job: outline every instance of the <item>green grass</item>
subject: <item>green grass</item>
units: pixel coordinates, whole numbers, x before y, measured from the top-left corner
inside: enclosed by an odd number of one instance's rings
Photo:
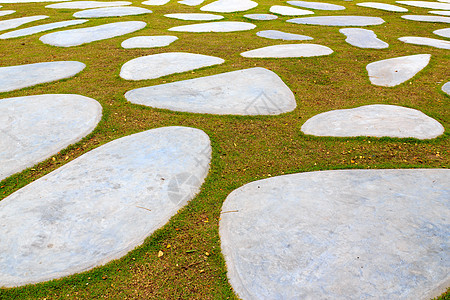
[[[432,34],[433,30],[449,27],[443,24],[408,21],[400,18],[401,14],[385,12],[357,6],[354,2],[331,0],[326,2],[347,6],[347,10],[334,12],[316,11],[316,15],[356,15],[379,16],[386,20],[386,24],[367,27],[374,30],[379,37],[391,45],[388,49],[380,50],[360,49],[347,44],[338,27],[298,25],[284,22],[291,17],[281,17],[274,21],[252,21],[259,27],[250,31],[230,33],[188,33],[168,32],[168,28],[193,22],[165,18],[162,14],[178,12],[199,12],[198,8],[181,5],[173,0],[169,4],[159,7],[151,7],[153,14],[120,18],[120,20],[141,20],[147,22],[147,27],[137,32],[107,40],[70,48],[62,48],[45,45],[37,39],[45,33],[9,40],[0,40],[1,57],[0,67],[49,61],[76,60],[86,64],[87,68],[76,76],[68,79],[1,94],[1,98],[50,93],[73,93],[95,98],[103,107],[103,117],[97,128],[80,142],[61,151],[50,159],[0,182],[0,200],[24,186],[94,148],[120,137],[158,127],[178,125],[198,128],[206,132],[212,140],[213,154],[210,171],[200,193],[165,226],[154,233],[139,247],[121,259],[90,271],[45,283],[10,289],[0,289],[0,299],[86,299],[101,298],[124,299],[134,298],[157,299],[236,299],[227,279],[225,262],[220,250],[218,228],[221,206],[227,195],[235,189],[251,181],[284,174],[320,170],[359,168],[448,168],[449,134],[445,134],[437,139],[422,141],[414,139],[374,138],[331,138],[306,136],[300,130],[301,125],[309,118],[321,112],[370,104],[392,104],[415,108],[436,119],[449,131],[449,98],[439,88],[450,79],[448,50],[405,44],[396,39],[402,36],[438,37]],[[127,102],[122,94],[135,88],[238,70],[255,66],[264,67],[277,73],[295,94],[298,106],[293,112],[277,116],[224,116],[181,113],[135,105]],[[178,51],[212,55],[225,59],[225,64],[156,79],[133,82],[120,79],[119,72],[122,64],[135,57],[171,51]],[[274,29],[312,36],[315,40],[302,43],[315,43],[331,47],[335,52],[330,56],[294,59],[247,59],[238,55],[243,51],[286,42],[261,38],[254,35],[258,30]],[[387,58],[421,53],[432,54],[431,63],[410,81],[392,88],[378,87],[370,84],[365,68],[368,63]],[[42,14],[50,16],[48,20],[37,21],[23,27],[70,19],[75,11],[46,9],[44,3],[29,4],[3,4],[2,10],[13,9],[18,12],[0,19]],[[127,38],[139,35],[175,35],[180,38],[168,47],[149,49],[122,49],[119,44]],[[272,4],[280,4],[286,1],[258,0],[260,6],[247,12],[224,14],[225,20],[248,21],[242,16],[247,13],[266,13]],[[78,28],[113,22],[113,19],[103,18],[70,28]],[[409,7],[411,14],[426,14],[426,9]],[[448,299],[448,292],[439,299]],[[161,257],[157,257],[160,250],[165,254]]]

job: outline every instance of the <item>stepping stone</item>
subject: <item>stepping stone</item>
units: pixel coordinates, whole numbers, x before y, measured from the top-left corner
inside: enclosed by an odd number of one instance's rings
[[[71,1],[69,0],[0,0],[0,3],[7,3],[11,4],[15,3],[19,4],[22,3],[30,3],[47,2],[56,2]]]
[[[166,17],[178,19],[183,20],[204,21],[219,20],[225,18],[222,16],[213,14],[201,13],[172,13],[174,14],[169,14],[163,15]]]
[[[2,149],[0,156],[0,181],[12,175],[36,164],[48,158],[71,144],[79,141],[93,130],[101,119],[102,111],[101,105],[93,99],[78,95],[53,95],[41,95],[10,98],[0,100],[0,149]]]
[[[47,62],[30,64],[4,67],[0,67],[0,92],[6,92],[21,89],[27,87],[33,86],[38,84],[50,82],[71,77],[82,71],[86,66],[85,64],[75,61],[57,61],[55,62]]]
[[[173,42],[179,39],[175,36],[139,36],[137,37],[133,37],[126,40],[122,42],[121,46],[124,48],[128,49],[137,48],[145,48],[164,47],[169,45]]]
[[[167,4],[170,0],[150,0],[142,2],[142,4],[146,5],[150,5],[159,6]]]
[[[345,28],[338,31],[347,36],[346,42],[356,47],[363,48],[367,48],[380,49],[387,48],[390,46],[383,41],[377,38],[377,36],[372,30],[368,30],[359,28]]]
[[[314,14],[314,12],[307,10],[299,9],[286,6],[275,5],[270,7],[270,12],[282,15],[290,16],[307,15]]]
[[[167,30],[171,31],[184,32],[195,32],[199,33],[204,32],[226,32],[243,31],[250,30],[256,28],[256,25],[249,23],[245,22],[229,21],[220,21],[218,22],[214,22],[195,24],[179,26],[173,27]]]
[[[17,11],[11,10],[3,10],[5,11],[0,11],[0,16],[4,16],[12,14],[16,12]]]
[[[318,16],[316,17],[306,17],[287,20],[287,22],[298,24],[318,25],[333,26],[360,26],[379,25],[384,23],[384,20],[378,17],[353,16]]]
[[[450,96],[450,82],[445,83],[442,87],[442,91],[443,91],[448,95]]]
[[[405,56],[383,60],[371,63],[366,66],[371,83],[378,86],[392,87],[400,84],[412,78],[420,71],[427,66],[430,60],[431,56],[430,54],[419,54],[417,55]]]
[[[398,3],[411,6],[426,8],[444,10],[450,10],[450,3],[444,3],[425,1],[395,1]]]
[[[205,1],[203,0],[181,0],[183,1],[178,1],[178,3],[190,6],[195,6],[203,3]]]
[[[446,16],[450,16],[450,11],[429,11],[428,13],[440,15]]]
[[[249,183],[232,192],[223,204],[219,228],[222,252],[224,256],[231,285],[240,299],[429,299],[444,292],[448,286],[450,264],[449,245],[449,209],[450,171],[445,169],[408,169],[404,170],[337,170],[302,173],[280,176]]]
[[[241,53],[241,56],[249,58],[283,58],[306,57],[322,56],[332,54],[333,50],[325,46],[314,44],[285,44],[281,45],[277,45],[260,48],[248,51]]]
[[[145,14],[152,13],[152,11],[144,8],[138,7],[127,6],[125,7],[110,7],[98,8],[80,11],[73,14],[74,18],[93,18],[114,17],[129,16],[136,15],[140,15]]]
[[[294,110],[296,106],[295,98],[292,92],[276,74],[264,68],[253,68],[204,77],[131,90],[125,94],[125,98],[132,103],[176,111],[225,115],[276,115]]]
[[[347,137],[365,136],[384,137],[431,139],[436,137],[444,133],[444,128],[440,123],[419,111],[414,109],[391,105],[368,105],[350,109],[345,109],[335,110],[319,114],[311,118],[304,123],[301,129],[305,134],[320,136]]]
[[[0,35],[0,39],[5,39],[14,38],[31,35],[38,33],[55,29],[60,28],[72,26],[82,24],[88,21],[89,20],[71,20],[67,21],[64,21],[46,24],[40,25],[35,26],[8,32]]]
[[[445,23],[450,23],[450,17],[441,16],[437,16],[419,15],[403,15],[405,16],[400,16],[404,19],[416,21],[428,22]]]
[[[443,37],[450,38],[450,28],[445,28],[443,29],[439,29],[432,32],[435,34]]]
[[[320,2],[319,2],[299,1],[287,1],[288,4],[295,6],[312,9],[319,10],[329,10],[333,11],[340,10],[345,10],[344,6],[326,3]]]
[[[125,63],[122,67],[120,73],[121,78],[129,80],[138,80],[153,79],[173,74],[180,73],[210,66],[221,64],[225,61],[220,58],[206,55],[177,52],[171,52],[156,54],[135,58]]]
[[[123,35],[137,31],[145,27],[147,23],[140,21],[129,21],[125,22],[118,22],[84,28],[61,31],[47,34],[39,38],[43,43],[55,46],[66,47],[76,46],[92,42],[111,38]]]
[[[105,7],[124,6],[130,5],[133,3],[126,1],[112,1],[108,2],[94,1],[72,1],[70,2],[53,4],[45,6],[47,7],[45,8],[64,9],[89,9]]]
[[[205,11],[215,12],[228,13],[249,10],[256,7],[259,4],[255,2],[250,0],[218,0],[204,6],[200,8],[200,10]]]
[[[372,8],[386,11],[395,12],[408,12],[408,9],[394,5],[384,3],[374,2],[364,2],[360,3],[357,3],[356,5],[364,7]]]
[[[263,30],[265,31],[260,31],[256,33],[257,36],[266,38],[270,39],[289,40],[312,40],[313,38],[308,36],[296,34],[288,33],[276,30]]]
[[[270,20],[274,20],[278,18],[277,16],[270,14],[247,14],[243,16],[249,19],[256,20],[266,21]]]
[[[10,287],[45,281],[85,271],[119,258],[144,242],[145,238],[162,226],[197,194],[208,172],[211,155],[211,148],[208,136],[201,130],[183,127],[166,127],[147,131],[118,139],[93,150],[28,185],[0,201],[0,235],[2,239],[0,246],[0,287]]]
[[[36,16],[34,16],[17,18],[0,21],[0,31],[2,31],[12,29],[28,23],[48,18],[48,16],[40,15]]]
[[[422,37],[417,37],[409,36],[407,37],[403,37],[399,38],[399,40],[406,43],[418,45],[422,45],[434,47],[442,49],[450,49],[450,42],[448,41],[430,38]]]

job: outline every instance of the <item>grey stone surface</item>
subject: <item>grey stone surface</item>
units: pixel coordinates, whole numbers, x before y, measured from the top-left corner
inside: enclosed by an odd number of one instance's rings
[[[379,49],[388,48],[389,46],[387,43],[377,38],[377,35],[371,30],[364,29],[358,28],[345,28],[338,31],[347,36],[346,42],[356,47],[363,48],[370,48]]]
[[[112,17],[116,17],[136,15],[140,15],[145,14],[152,13],[152,11],[141,7],[126,6],[124,7],[107,7],[90,9],[77,12],[72,15],[76,18],[95,18]]]
[[[15,10],[2,10],[4,11],[0,11],[0,16],[4,16],[12,14],[16,12]]]
[[[379,25],[384,23],[384,20],[378,17],[354,16],[318,16],[316,17],[306,17],[287,20],[287,22],[298,24],[320,25],[331,26],[360,26]]]
[[[125,95],[126,99],[133,103],[159,108],[195,113],[243,115],[276,115],[294,110],[296,106],[295,98],[292,92],[276,74],[264,68],[252,68],[237,71],[160,85],[141,88],[129,91]]]
[[[194,6],[202,4],[205,1],[203,0],[181,0],[183,1],[178,1],[178,3],[190,6]]]
[[[287,1],[288,4],[300,7],[319,10],[329,10],[334,11],[339,10],[343,10],[347,9],[344,6],[326,3],[320,2],[300,1]]]
[[[173,27],[168,30],[170,31],[187,32],[198,32],[196,33],[205,32],[228,32],[241,31],[250,30],[256,28],[256,25],[249,23],[245,22],[231,21],[217,21],[219,22],[214,22],[195,24],[179,26]]]
[[[409,37],[400,37],[399,40],[406,43],[418,45],[422,45],[434,47],[444,49],[450,49],[450,42],[448,41],[430,38],[422,37],[407,36]]]
[[[17,30],[11,31],[8,32],[0,35],[0,39],[6,39],[19,37],[31,35],[38,33],[55,29],[60,28],[72,26],[80,24],[82,24],[88,21],[89,20],[70,20],[68,21],[63,21],[35,26]]]
[[[0,21],[0,31],[2,31],[12,29],[28,23],[48,18],[48,16],[42,15],[38,15],[36,16],[24,17],[11,19],[5,20]]]
[[[60,3],[47,5],[46,8],[63,9],[90,9],[103,7],[107,7],[122,6],[130,5],[133,3],[126,1],[110,1],[106,2],[102,1],[69,1],[71,2]]]
[[[432,32],[435,34],[443,37],[450,38],[450,28],[445,28],[443,29],[439,29]]]
[[[0,286],[16,286],[58,278],[87,270],[121,257],[142,243],[146,237],[162,226],[181,208],[197,194],[208,172],[211,155],[211,148],[208,136],[201,130],[183,127],[166,127],[147,131],[118,139],[93,150],[17,191],[0,202]]]
[[[78,141],[91,132],[100,120],[102,113],[102,106],[93,99],[78,95],[56,94],[0,99],[0,181],[9,176],[48,158],[69,145]]]
[[[419,54],[417,55],[405,56],[383,60],[371,63],[366,66],[371,83],[379,86],[392,87],[398,85],[412,78],[420,71],[427,66],[430,60],[431,56],[430,54]]]
[[[282,45],[277,45],[260,48],[248,51],[241,53],[241,56],[251,58],[278,58],[301,57],[308,57],[328,55],[334,52],[333,50],[325,46],[314,44],[284,44]]]
[[[95,41],[102,40],[131,33],[146,27],[146,23],[141,21],[128,21],[126,22],[118,22],[84,28],[61,31],[47,34],[41,37],[40,39],[43,43],[55,46],[66,47],[76,46]]]
[[[432,139],[444,133],[444,128],[440,123],[419,111],[414,109],[391,105],[369,105],[351,109],[335,110],[319,114],[311,118],[304,123],[301,129],[305,134],[320,136],[349,137],[362,136],[389,137],[406,138],[410,137],[420,139]]]
[[[170,45],[170,44],[178,39],[178,37],[174,36],[136,36],[138,37],[133,37],[126,40],[121,43],[122,47],[127,49],[138,48],[143,48],[164,47]]]
[[[420,15],[405,15],[400,17],[409,20],[425,22],[442,23],[450,23],[450,17],[442,16],[438,16]]]
[[[442,87],[442,91],[443,91],[448,95],[450,96],[450,82],[445,83]]]
[[[0,92],[4,92],[11,91],[28,87],[43,83],[45,83],[71,77],[82,71],[86,66],[85,64],[75,61],[55,61],[53,62],[47,62],[14,66],[0,67]]]
[[[443,3],[427,1],[396,1],[396,2],[401,4],[413,6],[417,7],[434,9],[445,10],[450,10],[450,3]]]
[[[308,36],[296,34],[288,33],[276,30],[263,30],[265,31],[260,31],[256,33],[256,35],[262,37],[270,39],[291,40],[312,40],[313,38]]]
[[[247,14],[243,16],[249,19],[256,20],[266,21],[270,20],[274,20],[278,18],[276,15],[268,14]]]
[[[450,16],[450,11],[429,11],[428,13],[440,15],[446,16]]]
[[[338,170],[301,173],[276,177],[249,183],[232,192],[224,202],[219,227],[222,251],[226,262],[230,283],[241,299],[249,299],[430,299],[445,291],[449,284],[450,255],[449,226],[450,171],[445,169],[409,169],[403,170]]]
[[[365,7],[383,10],[385,11],[396,12],[408,12],[408,9],[394,5],[384,3],[374,2],[363,2],[361,3],[357,3],[356,5],[360,6]]]
[[[49,2],[56,2],[71,1],[69,0],[0,0],[0,3],[19,3],[17,4],[24,3],[32,3]]]
[[[257,2],[249,0],[218,0],[204,6],[200,8],[200,10],[214,12],[229,13],[241,11],[245,11],[256,7],[258,4]]]
[[[147,5],[159,6],[167,4],[170,0],[150,0],[142,2],[142,4]]]
[[[307,15],[314,14],[314,12],[307,10],[301,9],[285,6],[277,5],[271,6],[270,11],[270,12],[282,15],[290,16]]]
[[[153,79],[172,74],[179,73],[224,63],[223,59],[216,57],[198,54],[178,52],[171,52],[156,54],[135,58],[125,63],[122,67],[120,73],[120,77],[129,80],[138,80]]]
[[[205,21],[219,20],[224,18],[223,16],[214,14],[202,13],[171,13],[173,14],[169,14],[163,15],[166,17],[178,19],[183,20]]]

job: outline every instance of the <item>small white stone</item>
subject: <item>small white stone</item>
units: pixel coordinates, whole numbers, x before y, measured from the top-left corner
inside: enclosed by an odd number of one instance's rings
[[[73,14],[74,18],[94,18],[115,17],[129,16],[138,15],[152,13],[152,11],[141,7],[125,6],[127,7],[107,7],[91,9],[80,11]]]
[[[251,58],[282,58],[305,57],[322,56],[332,54],[333,50],[325,46],[314,44],[285,44],[281,45],[277,45],[265,47],[248,51],[241,53],[241,56]]]
[[[179,26],[173,27],[167,30],[171,31],[184,32],[198,32],[196,33],[205,32],[228,32],[241,31],[250,30],[256,28],[256,25],[249,23],[245,22],[229,21],[220,21],[218,22],[214,22],[195,24]]]
[[[379,25],[384,23],[384,20],[378,17],[354,16],[318,16],[316,17],[306,17],[287,20],[287,22],[298,24],[320,25],[331,26],[360,26]]]
[[[64,21],[46,24],[35,26],[8,32],[0,35],[0,39],[6,39],[19,37],[26,36],[38,33],[55,29],[60,28],[72,26],[80,24],[82,24],[88,21],[89,20],[71,20],[67,21]]]
[[[339,10],[343,10],[347,9],[344,6],[326,3],[320,2],[300,1],[287,1],[288,4],[300,7],[319,10],[329,10],[334,11]]]
[[[432,32],[435,34],[443,37],[450,38],[450,28],[445,28],[443,29],[439,29]]]
[[[145,48],[164,47],[170,45],[170,44],[178,39],[176,36],[139,36],[137,37],[133,37],[122,42],[121,46],[124,48],[128,49],[137,48]]]
[[[443,3],[427,1],[395,1],[398,3],[412,6],[426,8],[435,9],[446,10],[450,10],[450,3]]]
[[[148,5],[159,6],[167,4],[170,0],[150,0],[142,2],[143,5]]]
[[[290,16],[307,15],[314,14],[314,12],[307,10],[299,9],[286,6],[275,5],[270,7],[270,12],[282,15]]]
[[[450,17],[440,16],[419,15],[405,15],[400,17],[409,20],[426,22],[445,23],[450,23]]]
[[[90,9],[95,8],[106,7],[123,6],[130,5],[133,3],[126,1],[111,1],[107,2],[97,1],[70,1],[70,2],[47,5],[46,8],[63,9]]]
[[[366,48],[381,49],[389,47],[389,45],[383,41],[377,38],[377,35],[371,30],[364,29],[358,28],[345,28],[338,31],[347,36],[346,42],[356,47],[362,48]]]
[[[17,11],[11,10],[3,10],[5,11],[0,11],[0,16],[4,16],[12,14],[16,12]]]
[[[218,0],[204,6],[200,8],[200,10],[205,11],[215,12],[228,13],[241,11],[245,11],[256,7],[259,4],[255,2],[250,0]]]
[[[0,21],[0,31],[2,31],[12,29],[21,26],[21,25],[36,21],[48,18],[48,16],[40,15],[36,16],[34,16],[17,18]]]
[[[218,20],[222,19],[225,17],[219,15],[204,13],[174,13],[170,14],[167,14],[163,16],[177,19],[184,20],[203,21],[207,21]]]
[[[243,16],[249,19],[256,20],[266,21],[270,20],[274,20],[278,18],[278,16],[270,14],[247,14]]]
[[[445,83],[442,87],[442,91],[443,91],[448,95],[450,96],[450,82]]]
[[[260,31],[256,33],[257,36],[266,38],[270,39],[291,40],[310,40],[314,39],[312,37],[303,35],[288,33],[276,30],[263,30],[265,31]]]
[[[428,13],[440,15],[445,16],[450,16],[450,11],[429,11]]]
[[[194,6],[202,4],[205,1],[203,0],[181,0],[183,1],[178,1],[178,3],[190,6]]]
[[[357,3],[358,6],[366,7],[383,10],[385,11],[396,12],[408,12],[408,9],[394,5],[384,3],[374,2],[364,2],[360,3]]]
[[[417,37],[410,36],[406,37],[400,37],[399,40],[406,43],[418,45],[422,45],[434,47],[442,49],[450,49],[450,42],[448,41],[430,38],[422,37]]]

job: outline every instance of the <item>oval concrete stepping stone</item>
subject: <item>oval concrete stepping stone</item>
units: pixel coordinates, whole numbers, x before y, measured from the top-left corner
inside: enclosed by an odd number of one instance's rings
[[[307,15],[314,14],[314,12],[307,10],[299,9],[286,6],[275,5],[270,7],[270,12],[282,15],[290,16]]]
[[[139,36],[137,37],[133,37],[122,42],[121,46],[124,48],[128,49],[137,48],[145,48],[164,47],[170,45],[170,44],[178,39],[178,37],[174,36]]]
[[[225,115],[276,115],[294,110],[296,106],[295,98],[292,92],[276,74],[264,68],[253,68],[204,77],[131,90],[125,94],[126,99],[133,103],[176,111]]]
[[[16,12],[15,10],[3,10],[5,11],[0,11],[0,16],[4,16],[12,14]]]
[[[71,20],[67,21],[63,21],[35,26],[17,30],[11,31],[8,32],[0,35],[0,39],[5,39],[14,38],[31,35],[38,33],[60,28],[72,26],[80,24],[82,24],[88,21],[89,20]]]
[[[371,30],[364,29],[358,28],[345,28],[338,31],[347,36],[346,42],[356,47],[363,48],[367,48],[380,49],[387,48],[390,46],[383,41],[377,38],[377,35]]]
[[[443,3],[427,1],[395,1],[398,3],[411,6],[426,8],[444,10],[450,10],[450,3]]]
[[[319,114],[311,118],[304,123],[301,129],[304,133],[317,136],[350,137],[363,136],[385,137],[431,139],[436,137],[444,133],[444,128],[440,123],[419,111],[414,109],[391,105],[369,105],[351,109],[335,110]]]
[[[184,32],[195,32],[199,33],[204,32],[226,32],[243,31],[250,30],[256,28],[256,25],[249,23],[245,22],[231,21],[217,21],[219,22],[214,22],[195,24],[179,26],[173,27],[167,30],[171,31]]]
[[[163,15],[166,17],[178,19],[183,20],[204,21],[219,20],[225,18],[222,16],[213,14],[203,13],[172,13],[174,14],[169,14]]]
[[[450,11],[429,11],[428,13],[440,15],[446,16],[450,16]]]
[[[332,54],[333,50],[325,46],[314,44],[285,44],[281,45],[277,45],[260,48],[248,51],[241,53],[241,56],[251,58],[281,58],[304,57],[322,56]]]
[[[54,94],[50,95],[38,95],[4,99],[0,99],[0,131],[0,181],[9,176],[48,158],[62,149],[80,140],[94,129],[100,120],[102,113],[102,106],[93,99],[78,95]]]
[[[425,22],[442,23],[450,23],[450,17],[440,16],[419,15],[405,15],[400,17],[409,20]]]
[[[43,43],[55,46],[66,47],[76,46],[92,42],[106,39],[131,33],[146,27],[146,23],[141,21],[129,21],[125,22],[118,22],[84,28],[61,31],[47,34],[39,38]]]
[[[249,10],[256,7],[259,4],[255,2],[250,0],[218,0],[204,6],[200,8],[200,10],[205,11],[215,12],[228,13]]]
[[[448,95],[450,96],[450,82],[445,83],[442,87],[442,91],[443,91]]]
[[[409,169],[403,170],[338,170],[301,173],[276,177],[249,183],[232,192],[224,202],[219,227],[222,248],[231,285],[240,299],[429,299],[444,292],[449,279],[450,259],[449,229],[448,222],[450,215],[449,207],[450,171],[445,169]]]
[[[289,40],[312,40],[313,38],[308,36],[296,34],[288,33],[276,30],[263,30],[265,31],[260,31],[256,33],[257,36],[266,38],[270,39]]]
[[[73,14],[74,18],[93,18],[114,17],[129,16],[136,15],[140,15],[145,14],[152,13],[152,11],[141,7],[125,6],[127,7],[110,7],[98,8],[80,11]]]
[[[445,28],[443,29],[439,29],[432,32],[435,34],[443,37],[450,38],[450,28]]]
[[[55,61],[53,62],[47,62],[30,64],[4,67],[0,67],[0,92],[4,92],[11,91],[40,84],[54,81],[71,77],[82,71],[87,65],[77,61]]]
[[[417,37],[410,36],[406,37],[400,37],[399,40],[406,43],[418,45],[422,45],[434,47],[442,49],[450,49],[450,42],[448,41],[430,38],[422,37]]]
[[[118,139],[93,150],[19,190],[1,201],[0,208],[0,286],[7,287],[16,286],[58,278],[87,270],[121,257],[144,242],[145,238],[163,225],[197,194],[208,172],[211,155],[211,148],[208,136],[201,130],[183,127],[165,127],[151,130]]]
[[[378,17],[354,16],[318,16],[316,17],[306,17],[287,20],[287,22],[298,24],[318,25],[333,26],[360,26],[379,25],[384,23],[384,20]]]
[[[220,58],[216,57],[198,54],[177,52],[172,52],[168,53],[155,54],[136,58],[125,63],[122,67],[120,73],[121,78],[129,80],[138,80],[153,79],[172,74],[180,73],[214,65],[222,64],[224,60]]]
[[[178,3],[190,6],[194,6],[202,4],[205,1],[203,0],[181,0],[183,1],[178,1]]]
[[[395,12],[408,12],[408,9],[394,5],[384,3],[374,2],[364,2],[360,3],[357,3],[356,5],[364,7],[372,8],[386,11]]]
[[[274,20],[278,18],[278,16],[270,14],[247,14],[243,16],[249,19],[256,20],[266,21],[270,20]]]
[[[366,66],[371,83],[378,86],[392,87],[400,84],[412,78],[420,71],[427,66],[430,60],[431,56],[430,54],[419,54],[417,55],[405,56],[383,60],[371,63]]]
[[[326,3],[320,2],[300,1],[287,1],[288,4],[295,6],[312,9],[319,10],[329,10],[334,11],[339,10],[343,10],[347,9],[344,6]]]
[[[46,8],[63,9],[89,9],[105,7],[124,6],[130,5],[133,3],[126,1],[111,1],[107,2],[97,1],[69,1],[71,2],[60,3],[47,5]]]
[[[159,6],[167,4],[170,0],[150,0],[142,2],[142,4],[147,5]]]
[[[0,21],[0,31],[2,31],[12,29],[28,23],[48,18],[48,16],[42,15],[38,15],[36,16],[24,17],[11,19],[5,20]]]

